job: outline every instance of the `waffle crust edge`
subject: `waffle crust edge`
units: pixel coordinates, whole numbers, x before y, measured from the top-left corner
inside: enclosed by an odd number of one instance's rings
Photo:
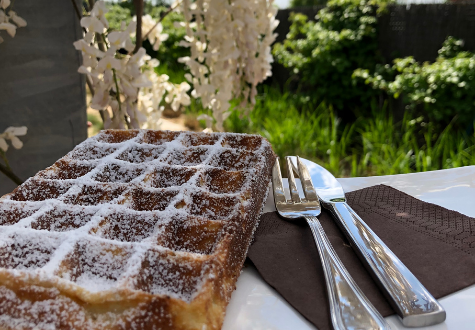
[[[0,247],[0,268],[0,329],[177,329],[221,329],[227,305],[233,292],[266,199],[275,155],[266,139],[257,136],[226,133],[214,134],[140,130],[134,131],[108,130],[84,142],[49,168],[41,172],[11,193],[0,198],[0,234],[8,238]],[[94,291],[84,287],[79,280],[86,275],[94,280],[95,264],[103,262],[106,274],[101,276],[115,283],[110,289]],[[63,214],[49,224],[46,217],[59,206],[82,214],[74,218],[80,227],[66,230],[67,223],[61,223]],[[152,220],[149,236],[131,235],[132,229],[120,230],[121,223],[133,219],[147,223]],[[48,260],[43,259],[41,235],[46,235],[53,248]],[[112,181],[120,178],[121,166],[127,169],[128,175],[136,169],[139,174],[126,183]],[[105,195],[90,193],[97,200],[91,201],[84,196],[85,186],[100,187]],[[207,207],[195,211],[192,201],[204,201],[203,205],[218,201],[212,213],[206,213]],[[136,271],[126,276],[116,269],[121,260]],[[40,247],[28,255],[29,247],[22,249],[23,240],[28,241],[31,234],[33,247],[39,241]],[[90,244],[103,247],[108,254],[104,257],[88,250]],[[160,201],[170,190],[175,193],[163,210]],[[162,183],[162,178],[179,171],[176,181]],[[45,191],[55,197],[42,200],[34,189]],[[142,202],[143,196],[158,203],[150,209]],[[68,172],[72,165],[80,177],[72,179]],[[185,184],[181,175],[186,171],[193,172]],[[108,259],[118,257],[119,263],[107,266]],[[77,233],[76,241],[66,236],[65,232]],[[58,247],[71,248],[62,257]],[[101,153],[107,154],[101,158],[82,159]],[[131,216],[125,220],[121,218],[121,211]],[[201,229],[208,233],[204,239],[199,234]],[[179,284],[165,283],[170,277]],[[58,181],[67,187],[53,187]],[[89,222],[81,223],[83,218],[91,216]],[[137,152],[125,152],[134,148]]]

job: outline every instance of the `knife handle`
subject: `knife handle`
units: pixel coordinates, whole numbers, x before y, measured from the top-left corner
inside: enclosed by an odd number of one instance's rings
[[[433,325],[443,322],[446,318],[446,312],[438,302],[400,260],[356,213],[346,202],[333,202],[326,205],[338,220],[339,226],[345,233],[356,252],[380,287],[395,310],[402,320],[403,325],[407,327],[419,327]]]

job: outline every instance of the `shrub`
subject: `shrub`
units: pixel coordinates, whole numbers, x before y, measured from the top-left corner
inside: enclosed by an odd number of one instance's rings
[[[418,172],[450,168],[475,164],[475,136],[455,129],[451,123],[442,130],[433,123],[427,122],[421,117],[413,118],[410,111],[406,111],[403,120],[395,121],[385,105],[381,108],[374,103],[370,107],[371,115],[350,124],[343,124],[336,116],[331,107],[323,103],[320,104],[294,93],[282,93],[277,89],[263,86],[254,109],[248,118],[240,118],[238,112],[233,112],[224,125],[228,131],[260,134],[268,139],[279,156],[298,155],[317,162],[338,176],[359,176],[396,174]]]
[[[327,0],[291,0],[290,5],[290,7],[296,7],[311,6],[315,6],[322,5],[326,4]]]
[[[366,69],[372,72],[377,64],[381,59],[378,54],[377,35],[376,27],[378,14],[384,6],[376,6],[385,3],[371,0],[331,0],[324,9],[319,11],[316,22],[309,21],[306,15],[300,14],[291,14],[290,19],[292,25],[285,41],[275,45],[273,51],[277,61],[297,74],[301,80],[301,91],[310,91],[315,99],[322,100],[338,109],[350,109],[357,112],[368,108],[371,98],[378,94],[376,90],[369,88],[360,81],[352,79],[353,71],[358,68]]]
[[[172,81],[176,83],[179,83],[185,80],[184,76],[185,70],[184,64],[178,63],[177,59],[181,57],[190,56],[190,49],[179,45],[180,41],[182,41],[186,33],[186,28],[175,26],[175,23],[184,21],[182,14],[174,11],[168,14],[162,21],[163,28],[163,32],[168,34],[168,39],[163,42],[158,51],[154,51],[147,40],[144,45],[149,55],[156,58],[170,71],[178,71],[182,72],[180,81]],[[149,14],[157,21],[168,9],[168,8],[161,6],[159,7],[154,7]]]
[[[408,57],[394,60],[393,65],[379,66],[373,74],[368,69],[359,69],[354,72],[354,77],[360,78],[375,89],[384,91],[394,98],[403,97],[403,101],[407,104],[406,108],[412,110],[413,116],[423,115],[430,120],[446,126],[457,114],[459,122],[471,125],[475,117],[474,113],[475,103],[475,54],[468,52],[461,52],[462,41],[449,37],[444,43],[435,62],[431,63],[426,62],[421,64],[415,61],[413,57]]]

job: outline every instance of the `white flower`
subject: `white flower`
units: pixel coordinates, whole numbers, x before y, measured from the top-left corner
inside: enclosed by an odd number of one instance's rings
[[[89,56],[102,58],[104,55],[104,53],[98,49],[89,45],[84,39],[81,39],[77,41],[73,43],[73,44],[76,49],[81,51]]]
[[[8,34],[12,37],[14,37],[16,33],[16,26],[10,23],[0,23],[0,30],[6,30]]]
[[[136,77],[132,83],[133,86],[137,88],[147,87],[151,87],[153,84],[148,78],[145,74],[142,74],[137,77]]]
[[[129,63],[137,64],[139,66],[143,66],[145,62],[146,59],[144,58],[148,55],[146,55],[146,51],[142,46],[137,52],[137,53],[130,57]]]
[[[95,93],[92,99],[91,104],[91,108],[98,110],[102,110],[106,108],[109,104],[110,98],[109,93],[109,89],[104,85],[98,85],[97,87],[96,85]]]
[[[91,12],[91,15],[95,17],[101,17],[105,15],[108,11],[107,7],[105,2],[101,0],[102,1],[99,1],[95,2],[94,6]]]
[[[8,23],[9,21],[9,17],[5,14],[3,10],[0,10],[0,23]]]
[[[107,29],[109,26],[107,19],[105,17],[105,13],[109,12],[108,11],[107,7],[105,2],[101,0],[102,1],[97,1],[94,5],[94,6],[91,12],[91,16],[98,18],[104,25]]]
[[[12,11],[10,11],[9,14],[9,18],[19,27],[25,27],[27,26],[27,22],[22,18],[17,15],[16,12]]]
[[[99,79],[99,74],[94,70],[93,70],[89,67],[87,67],[83,65],[79,67],[78,72],[84,74],[88,75],[97,79]]]
[[[100,74],[107,70],[113,70],[111,69],[120,70],[122,69],[122,64],[120,60],[108,55],[102,58],[99,62],[97,66],[97,70]]]
[[[12,144],[15,149],[20,149],[24,146],[23,145],[22,141],[17,137],[19,136],[23,136],[27,134],[27,127],[24,126],[20,127],[9,127],[3,132],[5,133],[0,134],[0,149],[4,151],[5,152],[7,151],[9,147],[6,141],[6,140],[10,140]]]
[[[121,90],[126,97],[131,98],[135,100],[137,98],[138,92],[138,88],[134,87],[130,81],[124,77],[122,76],[119,82],[119,84],[121,88]]]
[[[0,7],[5,10],[6,8],[10,6],[11,1],[9,0],[0,0]]]
[[[125,29],[125,33],[126,32],[130,35],[135,35],[136,31],[136,24],[137,24],[135,20],[132,20],[129,24],[127,28]],[[124,21],[123,23],[125,23]]]
[[[160,63],[159,60],[155,59],[151,59],[150,61],[149,59],[149,65],[153,68],[158,67]]]
[[[215,119],[217,130],[223,130],[223,122],[229,115],[230,99],[235,98],[244,99],[243,106],[253,103],[257,91],[256,86],[270,74],[270,64],[272,60],[270,46],[275,38],[273,30],[278,22],[275,19],[276,10],[272,5],[273,0],[234,0],[230,3],[222,0],[181,0],[185,22],[178,24],[186,28],[186,37],[180,44],[190,48],[190,56],[178,60],[188,66],[190,73],[186,75],[187,82],[175,84],[168,81],[168,76],[156,74],[154,70],[160,63],[156,60],[151,60],[142,47],[134,55],[124,54],[118,49],[125,49],[130,53],[135,47],[131,37],[135,32],[136,24],[133,20],[127,27],[123,22],[119,31],[107,32],[108,23],[104,15],[107,9],[104,1],[97,1],[89,17],[80,23],[89,31],[82,40],[75,42],[74,46],[83,53],[83,64],[77,71],[90,76],[95,92],[91,106],[96,109],[105,110],[105,127],[121,128],[125,125],[124,116],[132,127],[155,128],[159,126],[158,120],[163,109],[163,101],[171,104],[172,109],[176,110],[191,103],[189,94],[191,87],[189,83],[193,84],[192,96],[201,98],[202,104],[212,111],[214,118],[206,120],[210,126]],[[167,33],[163,33],[163,26],[147,14],[142,19],[142,34],[147,36],[156,51],[168,37]],[[94,41],[94,33],[104,33],[108,48],[107,52],[100,52]]]
[[[118,49],[125,47],[126,39],[131,37],[125,32],[117,31],[113,31],[108,34],[107,38],[110,44]]]
[[[6,13],[6,9],[10,6],[11,2],[10,0],[0,0],[0,30],[5,30],[11,37],[15,37],[16,33],[17,27],[24,27],[28,24],[24,19],[20,17],[10,8],[8,15]],[[0,35],[0,42],[1,44],[4,40]],[[10,19],[14,24],[10,23]]]
[[[187,93],[191,87],[188,83],[182,82],[181,84],[177,85],[169,83],[164,86],[168,93],[168,94],[165,98],[166,103],[171,103],[171,108],[175,111],[179,110],[180,106],[183,105],[187,106],[191,104],[191,100]]]
[[[182,10],[185,20],[186,36],[180,44],[190,48],[191,55],[177,60],[188,65],[191,74],[186,76],[187,80],[193,83],[194,90],[190,94],[194,97],[200,97],[204,107],[211,109],[218,129],[223,129],[223,122],[229,115],[230,99],[235,98],[240,98],[244,100],[241,106],[246,107],[248,103],[253,104],[257,91],[256,86],[271,74],[270,67],[272,60],[270,47],[276,36],[273,32],[279,21],[275,20],[276,11],[272,0],[235,0],[230,4],[221,0],[203,0],[199,1],[183,0],[182,5]]]
[[[158,50],[162,42],[167,40],[170,35],[163,33],[163,27],[161,23],[157,23],[150,15],[146,15],[142,17],[142,35],[144,36],[149,33],[147,37],[152,45],[154,50]],[[136,20],[136,17],[133,18]]]
[[[94,3],[94,8],[92,8],[91,15],[96,17],[100,17],[105,15],[109,10],[107,7],[105,2],[101,0],[102,1],[96,1],[95,5]]]
[[[83,17],[80,22],[81,26],[87,29],[87,31],[102,34],[105,30],[106,29],[103,23],[97,18],[93,16],[89,17]]]
[[[94,68],[97,66],[98,62],[96,57],[95,56],[91,56],[87,54],[84,53],[82,54],[83,58],[83,66],[88,67]]]
[[[91,44],[93,41],[95,34],[92,32],[87,32],[84,37],[84,41],[88,44]]]

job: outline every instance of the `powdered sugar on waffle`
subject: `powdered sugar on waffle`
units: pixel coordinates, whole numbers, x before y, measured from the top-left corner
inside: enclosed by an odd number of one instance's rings
[[[265,163],[264,152],[270,150],[268,142],[257,136],[234,134],[204,134],[140,130],[136,131],[105,131],[81,144],[53,166],[37,174],[14,192],[0,199],[0,271],[19,273],[48,281],[56,281],[86,290],[92,294],[117,290],[145,291],[151,294],[166,295],[189,302],[199,291],[208,276],[214,276],[204,267],[195,266],[210,256],[221,238],[220,234],[228,221],[240,215],[252,200],[249,192],[254,179]],[[0,325],[6,320],[0,316]]]

